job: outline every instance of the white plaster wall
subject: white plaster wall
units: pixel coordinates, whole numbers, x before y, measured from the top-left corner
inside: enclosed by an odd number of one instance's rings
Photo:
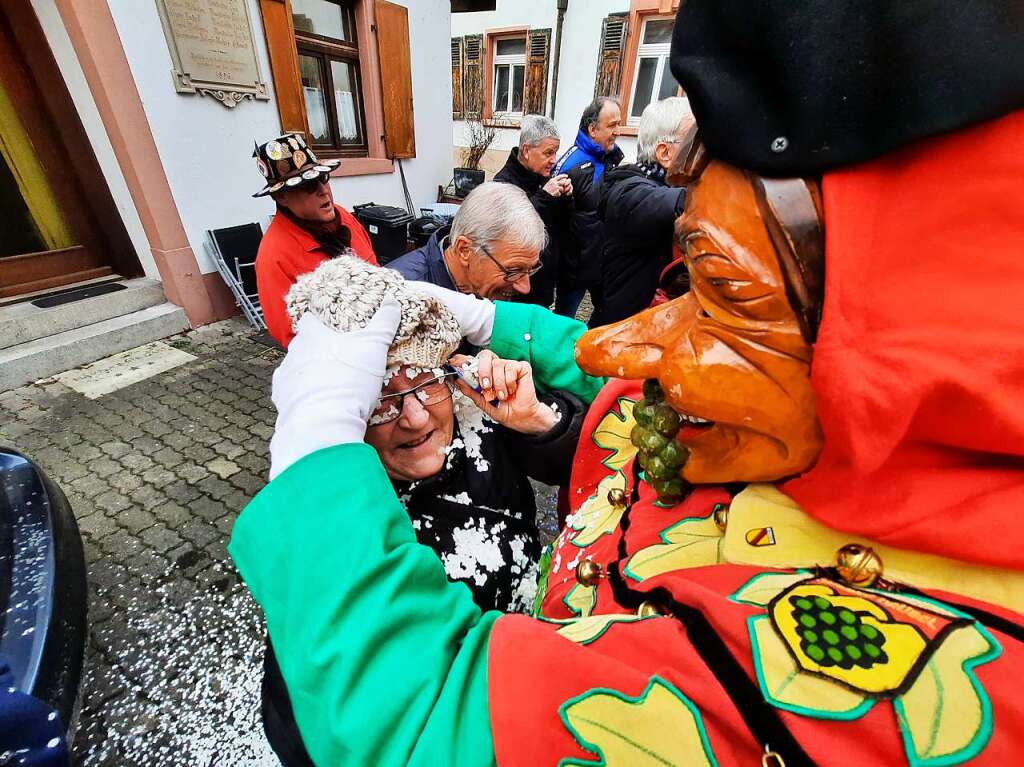
[[[211,98],[175,92],[172,80],[170,55],[155,2],[151,0],[108,0],[176,203],[191,246],[204,273],[215,271],[203,245],[206,230],[255,221],[265,225],[274,208],[270,199],[250,196],[264,185],[251,156],[254,141],[265,141],[280,134],[280,122],[274,101],[245,101],[230,110]],[[450,175],[451,99],[449,45],[449,0],[408,0],[417,150],[418,157],[405,162],[405,171],[416,206],[435,200],[437,185],[445,183]],[[397,166],[394,173],[334,179],[332,183],[338,203],[348,207],[368,201],[405,207]],[[248,0],[260,72],[273,97],[273,85],[257,0]]]
[[[593,96],[602,21],[608,14],[629,10],[629,0],[570,0],[564,17],[554,119],[562,137],[561,151],[567,150],[575,138],[581,114]],[[497,0],[496,11],[451,14],[451,37],[484,33],[490,29],[519,26],[535,28],[552,28],[552,46],[557,23],[557,10],[555,0]],[[508,150],[517,145],[518,130],[499,129],[492,149]],[[467,146],[465,121],[456,121],[453,125],[453,144],[457,147]],[[635,159],[635,138],[624,136],[617,141],[629,161]],[[548,110],[550,106],[554,57],[552,52],[548,89]]]
[[[152,254],[150,245],[135,206],[81,67],[55,4],[54,0],[32,0],[32,5],[64,79],[116,205],[146,276],[160,279]]]

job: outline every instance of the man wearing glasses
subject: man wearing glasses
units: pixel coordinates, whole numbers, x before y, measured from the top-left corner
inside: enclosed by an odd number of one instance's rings
[[[546,245],[547,237],[544,224],[525,192],[507,184],[488,182],[474,189],[462,204],[451,225],[435,232],[424,246],[390,262],[387,266],[398,271],[408,280],[431,283],[452,290],[494,300],[520,300],[531,291],[531,279],[541,268],[540,254]]]
[[[253,155],[267,184],[254,197],[270,196],[277,205],[277,211],[261,242],[256,261],[257,286],[261,305],[269,333],[286,348],[294,334],[284,303],[285,295],[299,276],[313,271],[324,260],[348,252],[371,264],[377,263],[369,236],[355,217],[335,203],[329,181],[330,172],[339,165],[339,160],[319,160],[300,134],[289,134],[255,147]]]

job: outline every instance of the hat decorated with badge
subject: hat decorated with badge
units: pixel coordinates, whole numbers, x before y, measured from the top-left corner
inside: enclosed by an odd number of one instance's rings
[[[305,181],[314,179],[321,174],[329,172],[340,164],[340,160],[318,160],[312,149],[307,146],[304,136],[299,133],[284,135],[260,145],[256,144],[253,154],[260,172],[266,181],[266,186],[252,197],[259,197],[274,193],[283,188],[297,186]]]

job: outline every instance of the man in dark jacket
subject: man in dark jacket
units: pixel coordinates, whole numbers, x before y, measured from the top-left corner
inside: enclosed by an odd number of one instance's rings
[[[534,277],[541,268],[541,255],[546,243],[545,226],[527,195],[506,185],[490,182],[473,189],[462,204],[451,224],[436,231],[425,245],[390,262],[386,266],[399,272],[408,280],[431,283],[444,288],[494,300],[517,300],[530,293]]]
[[[684,208],[685,189],[668,187],[665,181],[665,173],[675,156],[680,139],[692,124],[693,116],[686,98],[674,97],[650,104],[644,111],[639,127],[637,163],[621,166],[607,173],[604,180],[599,213],[605,225],[606,241],[603,256],[604,301],[599,315],[591,318],[592,327],[624,319],[649,306],[654,297],[660,272],[671,261],[674,223]]]
[[[615,143],[621,124],[621,111],[619,103],[611,97],[598,97],[584,110],[575,143],[562,157],[555,167],[555,175],[565,173],[572,182],[574,205],[569,234],[562,246],[557,281],[556,313],[574,318],[585,293],[589,290],[595,310],[599,315],[603,299],[602,282],[602,254],[605,242],[603,225],[597,213],[600,197],[601,180],[604,173],[618,166],[624,157],[622,151]]]
[[[494,181],[514,185],[526,192],[545,225],[549,237],[548,245],[541,254],[542,270],[534,280],[525,301],[547,307],[552,306],[559,264],[561,243],[565,237],[569,224],[573,189],[568,177],[563,174],[552,177],[551,172],[555,164],[561,138],[553,121],[541,115],[527,115],[523,117],[518,147],[512,151],[505,165],[494,177]]]

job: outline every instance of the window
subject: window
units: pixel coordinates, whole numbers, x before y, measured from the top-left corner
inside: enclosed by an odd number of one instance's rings
[[[368,153],[360,77],[359,54],[352,0],[291,0],[291,4],[302,90],[302,100],[305,108],[311,142],[314,148],[349,156],[364,156]]]
[[[680,87],[670,70],[669,59],[674,19],[670,17],[647,17],[643,23],[633,74],[633,86],[629,101],[627,125],[637,126],[644,109],[652,102],[676,95],[680,93]]]
[[[496,39],[493,60],[493,91],[492,111],[495,116],[521,116],[523,112],[523,104],[526,69],[526,37]]]

